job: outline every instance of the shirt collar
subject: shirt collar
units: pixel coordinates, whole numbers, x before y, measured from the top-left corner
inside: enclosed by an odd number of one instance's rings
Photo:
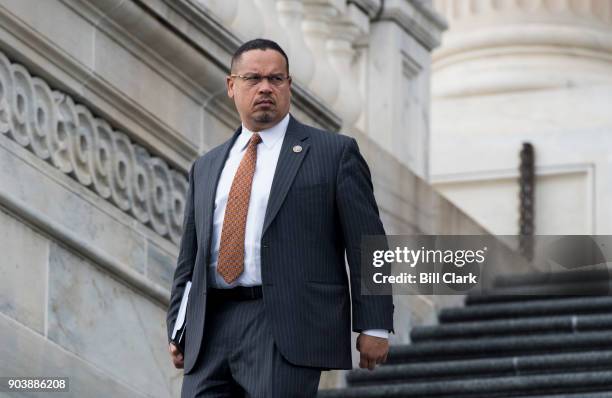
[[[287,115],[277,124],[267,129],[258,132],[262,140],[262,144],[266,146],[266,148],[271,149],[280,140],[285,136],[286,131],[290,118],[289,112]],[[235,146],[241,151],[245,148],[254,133],[248,129],[242,123],[242,129],[241,133],[237,139]]]

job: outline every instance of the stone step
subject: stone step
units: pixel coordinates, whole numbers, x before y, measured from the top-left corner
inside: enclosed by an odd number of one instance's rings
[[[561,295],[521,295],[501,293],[496,291],[492,291],[486,294],[468,294],[465,298],[465,305],[470,306],[474,306],[484,304],[506,303],[511,302],[518,302],[541,301],[546,300],[550,301],[554,300],[572,298],[579,298],[585,296],[597,296],[595,295],[577,295],[573,296]]]
[[[350,387],[345,389],[319,391],[319,398],[399,398],[427,397],[450,398],[471,398],[478,397],[495,398],[525,396],[540,397],[547,394],[585,393],[574,396],[586,397],[589,392],[607,392],[612,391],[612,371],[596,371],[592,372],[582,372],[504,377],[486,378],[477,378],[466,380],[454,380],[430,382],[390,384],[377,386]]]
[[[351,386],[355,386],[371,384],[385,384],[431,380],[437,382],[444,380],[474,378],[475,374],[480,378],[516,376],[521,375],[543,373],[555,373],[575,371],[587,371],[612,369],[612,350],[556,354],[549,354],[534,356],[510,357],[447,361],[424,363],[417,363],[381,366],[372,371],[365,369],[357,369],[350,371],[347,375],[347,383]]]
[[[612,349],[612,333],[607,331],[603,332],[592,332],[570,333],[535,335],[527,335],[517,338],[513,336],[493,337],[487,337],[476,339],[456,339],[448,341],[430,341],[407,345],[391,346],[389,352],[387,363],[392,364],[426,362],[455,359],[486,358],[504,356],[519,356],[541,354],[547,354],[551,352],[573,352]]]
[[[612,270],[607,268],[584,270],[571,270],[562,272],[546,273],[537,273],[501,276],[495,279],[493,290],[480,294],[471,294],[466,297],[466,304],[470,305],[486,303],[516,301],[528,301],[540,299],[554,299],[573,296],[602,296],[609,295],[612,290]]]
[[[439,314],[439,319],[440,323],[460,322],[523,317],[551,316],[558,315],[601,314],[612,313],[612,296],[602,296],[600,297],[572,297],[553,300],[536,300],[524,302],[506,302],[485,304],[463,307],[442,309]]]
[[[560,286],[570,284],[575,284],[579,286],[591,283],[596,283],[609,282],[612,278],[612,270],[603,267],[599,267],[594,269],[580,269],[560,271],[544,273],[535,273],[508,275],[499,276],[494,281],[494,287],[520,287],[534,285],[556,285]]]
[[[514,335],[518,338],[522,335],[529,334],[560,333],[566,332],[571,333],[602,330],[612,330],[612,315],[604,314],[596,314],[594,315],[565,315],[549,317],[538,317],[462,322],[458,322],[435,325],[414,327],[411,332],[411,342],[417,342],[444,339],[449,339],[490,336]]]
[[[606,391],[604,392],[580,393],[562,393],[551,395],[527,395],[513,396],[513,398],[612,398],[612,391]]]
[[[568,282],[569,283],[547,284],[537,284],[518,286],[508,286],[496,287],[487,291],[488,294],[499,296],[521,296],[525,297],[534,296],[558,296],[562,297],[583,296],[602,296],[609,295],[612,290],[612,286],[609,281],[599,282],[585,282],[580,284]]]

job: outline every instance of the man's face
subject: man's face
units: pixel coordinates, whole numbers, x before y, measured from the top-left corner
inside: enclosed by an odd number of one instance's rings
[[[257,132],[275,125],[289,112],[291,93],[291,79],[287,79],[287,66],[284,58],[279,52],[269,49],[265,50],[251,50],[243,53],[235,63],[232,74],[251,77],[256,76],[281,76],[285,78],[280,84],[271,82],[270,79],[263,79],[255,84],[251,81],[245,80],[239,77],[233,77],[228,76],[226,80],[228,96],[233,99],[242,122],[249,130]]]

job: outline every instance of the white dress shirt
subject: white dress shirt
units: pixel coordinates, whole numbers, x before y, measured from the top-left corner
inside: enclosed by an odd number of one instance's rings
[[[262,284],[261,275],[261,261],[260,254],[263,225],[273,179],[280,152],[290,118],[288,113],[279,123],[268,129],[258,132],[262,141],[257,147],[257,160],[253,178],[245,231],[245,245],[244,268],[243,273],[229,285],[216,270],[224,216],[231,185],[242,158],[245,154],[247,145],[253,133],[243,125],[241,131],[229,153],[218,183],[215,199],[213,222],[213,231],[211,245],[210,263],[208,273],[208,284],[213,288],[231,288],[237,286],[257,286]],[[363,332],[372,336],[388,338],[388,330],[368,330]]]

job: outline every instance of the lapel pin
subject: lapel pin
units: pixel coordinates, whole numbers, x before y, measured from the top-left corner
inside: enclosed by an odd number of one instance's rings
[[[302,146],[298,145],[294,145],[296,146],[293,146],[293,152],[298,153],[300,153],[302,150],[303,149]]]

